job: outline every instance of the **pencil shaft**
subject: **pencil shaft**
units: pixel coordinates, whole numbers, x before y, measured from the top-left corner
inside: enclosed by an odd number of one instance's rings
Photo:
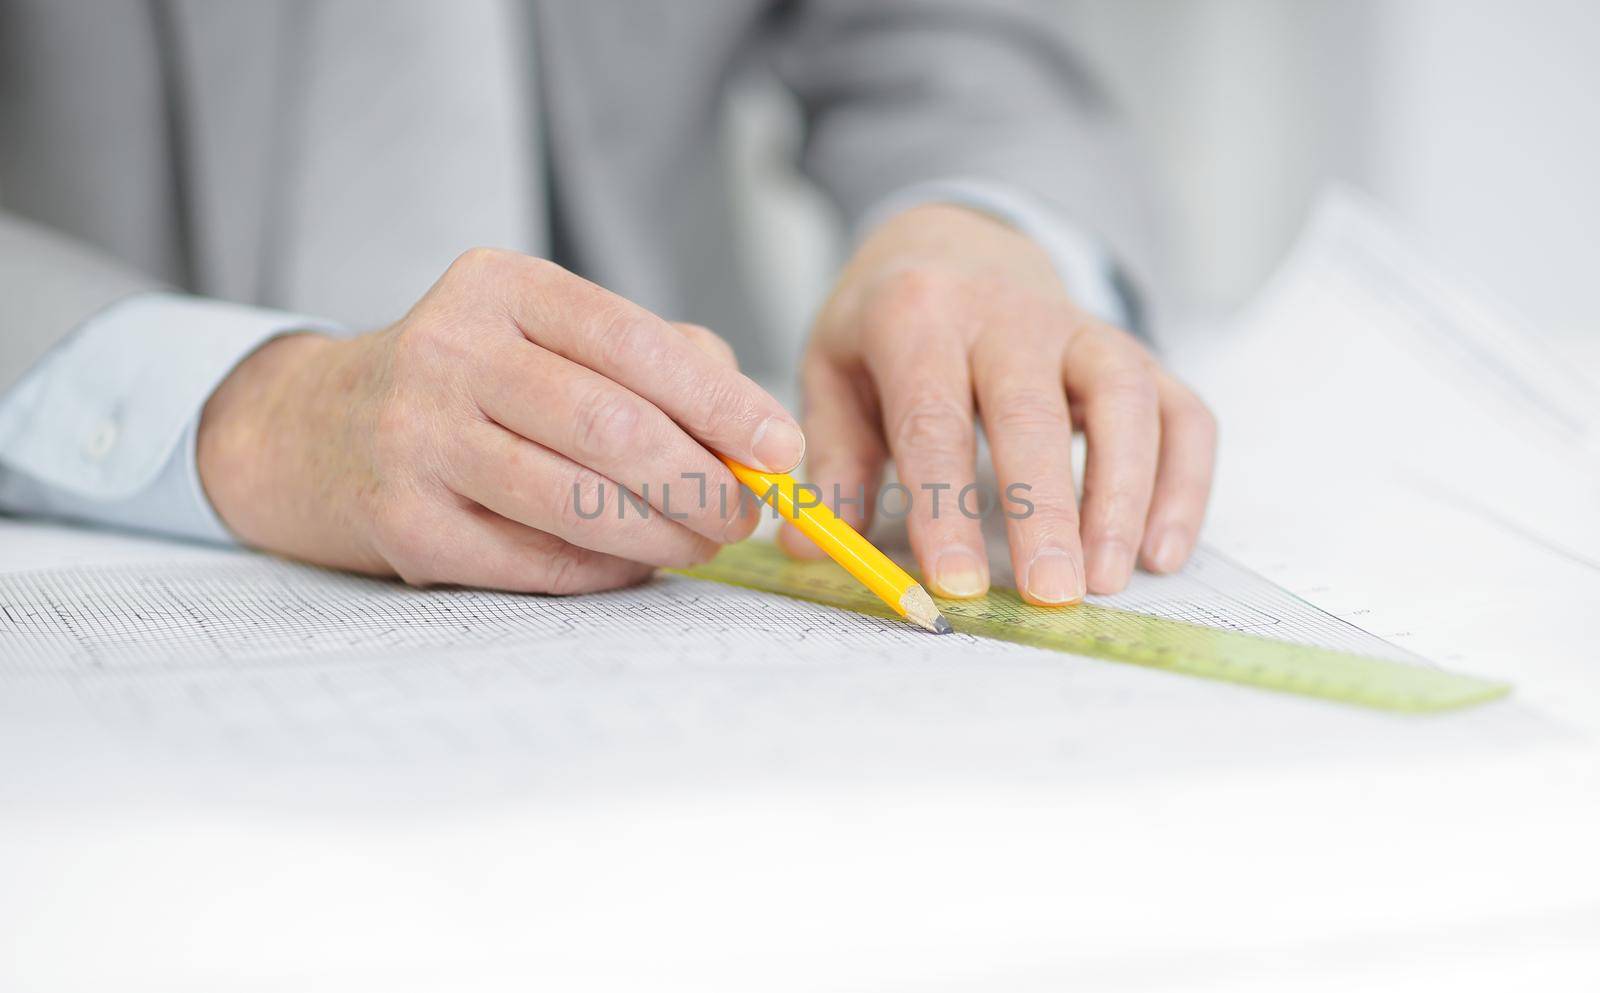
[[[902,616],[908,616],[903,600],[909,590],[920,589],[914,578],[821,503],[813,504],[806,498],[810,491],[804,490],[789,474],[761,472],[724,458],[725,463],[740,481],[792,523],[831,558]]]

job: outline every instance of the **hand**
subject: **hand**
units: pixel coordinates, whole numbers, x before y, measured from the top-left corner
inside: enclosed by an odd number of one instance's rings
[[[923,573],[941,596],[970,597],[986,591],[990,577],[979,523],[957,506],[957,495],[975,479],[974,398],[989,440],[1019,592],[1036,604],[1060,604],[1125,588],[1137,560],[1154,572],[1180,569],[1196,543],[1210,487],[1215,440],[1214,420],[1198,398],[1164,371],[1129,334],[1097,321],[1072,304],[1044,252],[1019,232],[982,214],[957,207],[930,205],[903,212],[875,230],[847,266],[815,326],[802,368],[806,430],[812,453],[807,475],[831,506],[835,488],[848,501],[866,492],[865,502],[841,505],[842,516],[861,528],[868,524],[886,458],[892,456],[901,482],[909,491],[908,535]],[[1088,451],[1081,515],[1074,486],[1070,444],[1074,425],[1086,432]],[[782,539],[792,553],[812,556],[808,541],[791,530]],[[1003,499],[1018,492],[1033,508]]]
[[[331,567],[394,575],[414,584],[448,583],[547,593],[593,591],[640,581],[656,566],[683,566],[707,560],[721,543],[745,538],[755,525],[755,507],[737,499],[738,484],[707,447],[755,465],[786,471],[800,461],[805,443],[797,425],[775,400],[735,369],[731,349],[704,329],[670,323],[548,262],[498,250],[475,250],[460,257],[403,320],[385,330],[342,342],[306,333],[275,340],[241,364],[208,401],[198,443],[201,481],[223,521],[248,544]],[[649,513],[623,501],[623,488],[649,502]]]

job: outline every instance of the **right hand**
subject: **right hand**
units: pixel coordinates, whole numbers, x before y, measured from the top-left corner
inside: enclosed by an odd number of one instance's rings
[[[688,566],[711,558],[720,544],[745,538],[755,526],[755,509],[711,449],[752,465],[785,472],[800,461],[805,446],[799,427],[777,401],[736,370],[729,347],[703,328],[672,324],[552,263],[504,251],[479,249],[463,254],[402,321],[349,341],[302,333],[273,340],[240,364],[207,402],[199,431],[198,456],[202,484],[224,523],[247,544],[322,565],[402,578],[417,585],[447,583],[540,593],[576,593],[617,587],[643,580],[655,566]],[[647,499],[652,510],[644,515],[630,502],[619,517],[621,487]]]

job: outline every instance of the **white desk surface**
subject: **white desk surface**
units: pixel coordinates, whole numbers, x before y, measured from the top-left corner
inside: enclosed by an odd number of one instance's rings
[[[24,990],[408,989],[893,990],[1559,990],[1600,988],[1600,570],[1589,557],[1407,478],[1284,462],[1256,432],[1241,430],[1226,450],[1208,540],[1316,604],[1445,665],[1513,681],[1512,699],[1472,711],[1421,718],[1389,715],[1030,650],[934,659],[911,680],[893,658],[840,656],[835,667],[767,672],[735,684],[725,670],[639,664],[552,682],[533,699],[535,746],[515,751],[444,745],[398,761],[238,755],[180,736],[99,733],[80,723],[40,721],[22,681],[0,681],[0,988]],[[0,521],[0,573],[80,564],[220,561],[234,555],[18,521]],[[692,633],[662,637],[662,658],[692,656]]]

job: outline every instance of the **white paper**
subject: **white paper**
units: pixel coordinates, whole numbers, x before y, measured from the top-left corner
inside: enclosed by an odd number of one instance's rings
[[[399,584],[319,570],[242,552],[191,553],[176,562],[127,554],[139,544],[104,535],[96,543],[125,550],[120,563],[22,570],[0,575],[0,690],[27,697],[34,722],[86,718],[136,744],[205,753],[242,749],[254,757],[424,761],[469,751],[508,757],[577,749],[661,751],[660,736],[675,736],[690,764],[763,754],[762,739],[804,741],[821,713],[833,724],[828,745],[806,750],[827,769],[852,750],[869,749],[887,728],[908,723],[907,756],[949,751],[951,736],[997,736],[998,747],[1059,737],[1064,718],[1079,727],[1096,725],[1131,707],[1160,707],[1180,726],[1193,702],[1241,692],[1170,675],[1117,673],[1118,665],[960,635],[935,636],[901,623],[697,580],[665,575],[642,587],[583,597],[537,597],[468,590],[413,590]],[[1126,593],[1096,601],[1186,621],[1411,661],[1421,661],[1204,548],[1183,576],[1138,576]],[[1214,746],[1250,747],[1237,713],[1210,733]],[[39,542],[43,525],[0,525],[0,531]],[[1259,704],[1268,722],[1293,712]],[[927,714],[938,714],[938,728],[915,726]],[[1502,715],[1484,725],[1519,726]]]
[[[1224,428],[1224,477],[1216,506],[1224,511],[1255,509],[1262,494],[1308,494],[1318,476],[1337,484],[1396,484],[1476,515],[1487,527],[1509,530],[1600,569],[1600,381],[1562,356],[1540,336],[1436,271],[1383,222],[1377,208],[1348,192],[1324,196],[1299,243],[1256,301],[1227,330],[1182,338],[1174,361],[1214,407]]]
[[[1584,988],[1598,984],[1600,717],[1592,527],[1593,393],[1419,261],[1361,205],[1345,200],[1325,214],[1255,309],[1175,357],[1221,415],[1223,447],[1208,543],[1270,582],[1238,574],[1209,554],[1175,580],[1143,578],[1120,602],[1315,638],[1376,638],[1445,666],[1514,682],[1511,700],[1457,714],[1407,718],[1022,647],[944,636],[745,591],[670,579],[636,591],[554,601],[473,593],[416,593],[234,553],[22,522],[0,522],[0,810],[0,987],[26,989],[509,989],[1096,989],[1137,991]]]

